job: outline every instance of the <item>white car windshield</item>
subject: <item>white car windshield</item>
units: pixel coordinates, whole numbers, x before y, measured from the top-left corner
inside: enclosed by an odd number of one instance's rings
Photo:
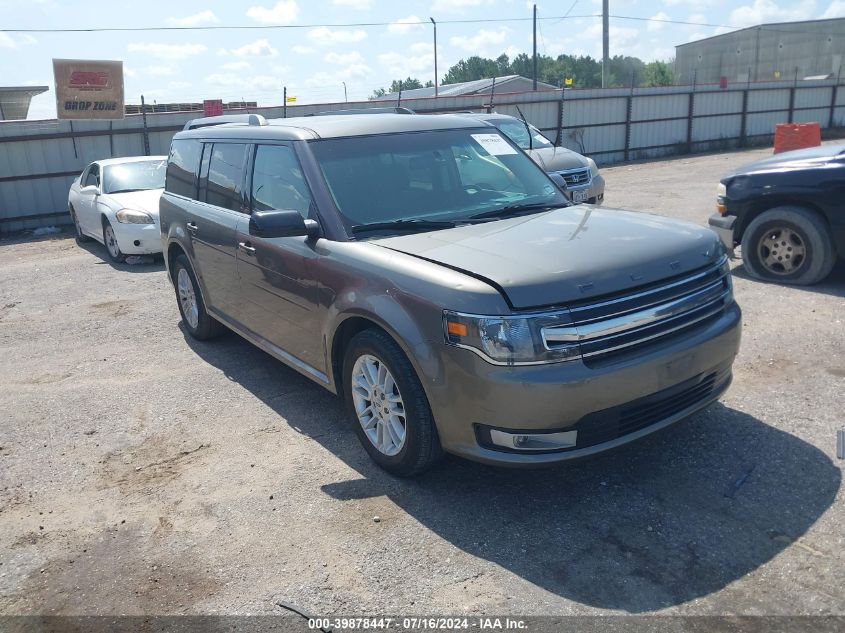
[[[109,165],[104,168],[103,192],[109,194],[164,188],[166,168],[166,161],[160,160],[152,160]]]
[[[544,208],[564,206],[568,204],[564,195],[533,161],[493,128],[448,130],[329,139],[311,142],[311,147],[346,225],[357,233],[364,226],[370,229],[383,225],[386,231],[401,225],[404,231],[414,222],[416,227],[424,228],[423,223],[447,224],[476,221],[494,216],[540,211]]]

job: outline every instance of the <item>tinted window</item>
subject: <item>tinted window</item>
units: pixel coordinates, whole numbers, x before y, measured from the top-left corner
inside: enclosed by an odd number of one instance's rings
[[[553,145],[537,128],[529,125],[527,130],[525,125],[522,121],[512,120],[495,120],[494,124],[512,140],[523,149],[535,149],[543,147],[552,147]],[[531,133],[531,137],[529,139],[529,129]]]
[[[154,160],[111,165],[104,167],[103,184],[105,193],[115,193],[156,189],[164,188],[166,162],[162,160]]]
[[[241,144],[215,143],[212,147],[209,161],[207,178],[203,180],[201,187],[205,193],[204,200],[208,203],[220,207],[237,211],[241,210],[241,197],[246,145]],[[202,193],[199,198],[203,199]]]
[[[196,198],[197,190],[197,175],[203,143],[190,139],[174,140],[171,144],[171,149],[167,167],[165,188],[169,192],[191,198]]]
[[[530,158],[516,149],[493,128],[384,135],[323,140],[311,142],[312,149],[339,210],[347,226],[407,219],[423,219],[457,221],[468,219],[473,215],[501,209],[506,206],[543,204],[566,206],[566,199]]]
[[[296,210],[304,217],[308,216],[311,199],[310,192],[304,178],[298,160],[289,146],[259,145],[256,149],[256,154],[252,182],[252,209],[260,211],[265,210]]]

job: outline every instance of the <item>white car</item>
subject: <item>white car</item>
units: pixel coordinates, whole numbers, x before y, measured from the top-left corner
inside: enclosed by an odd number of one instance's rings
[[[159,199],[164,188],[167,157],[163,156],[144,156],[101,160],[91,163],[71,185],[68,198],[68,209],[75,226],[78,240],[83,241],[93,238],[105,245],[110,259],[115,262],[122,262],[126,255],[156,254],[161,252],[161,241],[159,229]]]

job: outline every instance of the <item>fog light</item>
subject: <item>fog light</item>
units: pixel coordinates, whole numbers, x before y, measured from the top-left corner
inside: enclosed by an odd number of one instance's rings
[[[577,431],[572,431],[549,433],[537,433],[533,434],[511,433],[490,428],[489,437],[492,444],[507,449],[521,451],[545,451],[575,448],[577,440]]]

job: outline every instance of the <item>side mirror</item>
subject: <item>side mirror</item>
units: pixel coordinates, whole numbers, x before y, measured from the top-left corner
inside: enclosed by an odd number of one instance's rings
[[[249,225],[249,234],[256,237],[269,238],[304,236],[315,238],[319,236],[319,225],[313,220],[305,220],[297,210],[272,210],[270,211],[256,211],[251,214]]]
[[[572,200],[571,194],[568,190],[568,187],[566,183],[564,178],[560,174],[554,173],[556,174],[549,174],[550,179],[554,182],[563,193],[567,199],[571,202]]]
[[[95,185],[87,185],[80,189],[80,193],[89,194],[99,194],[99,188]]]

